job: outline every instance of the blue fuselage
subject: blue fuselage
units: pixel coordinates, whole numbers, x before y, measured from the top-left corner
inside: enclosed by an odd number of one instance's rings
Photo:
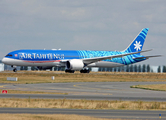
[[[93,58],[100,57],[115,55],[121,54],[125,54],[127,52],[113,51],[96,51],[78,50],[17,50],[12,52],[11,52],[6,55],[5,58],[13,59],[16,60],[20,60],[27,63],[42,63],[57,62],[64,60],[79,59]],[[134,60],[133,58],[137,57],[141,57],[143,55],[137,54],[133,54],[135,55],[130,55],[122,57],[110,59],[102,60],[105,62],[117,63],[122,65],[126,65],[138,62],[146,59]],[[9,64],[11,63],[7,63],[5,64]],[[30,66],[32,65],[30,64],[29,64]],[[15,64],[18,65],[20,64]],[[112,66],[107,66],[110,67]],[[38,65],[40,64],[36,64]]]

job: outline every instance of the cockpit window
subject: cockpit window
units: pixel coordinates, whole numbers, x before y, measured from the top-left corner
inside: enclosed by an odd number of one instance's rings
[[[8,54],[4,57],[12,57],[12,54]]]

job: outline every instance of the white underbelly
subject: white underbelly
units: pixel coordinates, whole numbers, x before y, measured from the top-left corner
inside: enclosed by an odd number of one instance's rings
[[[88,65],[88,67],[117,67],[124,66],[124,64],[117,63],[113,62],[101,61],[100,62],[96,62]]]
[[[5,58],[5,64],[9,65],[22,66],[56,66],[60,64],[60,62],[56,60],[44,61],[33,61],[21,60],[15,59]]]

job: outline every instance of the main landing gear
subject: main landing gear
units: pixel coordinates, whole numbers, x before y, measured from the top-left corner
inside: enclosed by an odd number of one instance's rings
[[[67,73],[74,73],[76,71],[67,69],[64,71]]]
[[[88,69],[84,69],[80,70],[80,73],[89,73],[91,71]],[[68,73],[74,73],[75,71],[74,70],[66,69],[65,72]]]
[[[79,71],[81,72],[79,73],[89,73],[91,71],[88,69],[84,69]]]

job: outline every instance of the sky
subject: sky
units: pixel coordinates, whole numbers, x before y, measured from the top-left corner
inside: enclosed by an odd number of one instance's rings
[[[138,64],[148,64],[157,66],[160,65],[166,65],[166,57],[165,53],[166,49],[165,44],[166,46],[166,6],[166,0],[99,0],[0,0],[0,60],[8,53],[15,50],[22,49],[52,49],[73,50],[106,50],[111,51],[118,50],[120,51],[125,49],[143,28],[150,28],[145,42],[143,48],[143,50],[153,49],[154,50],[146,53],[141,53],[144,55],[163,55],[162,57],[154,58],[149,59],[144,62]]]

